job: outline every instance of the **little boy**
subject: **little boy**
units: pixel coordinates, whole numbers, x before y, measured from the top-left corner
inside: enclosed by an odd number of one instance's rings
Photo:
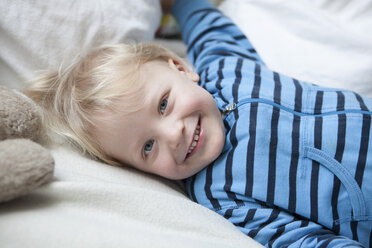
[[[232,22],[204,1],[176,1],[172,10],[181,28],[184,41],[188,46],[189,57],[201,78],[201,86],[207,89],[213,96],[219,108],[224,114],[223,120],[226,134],[226,139],[222,152],[214,162],[194,176],[185,180],[190,197],[195,201],[219,213],[229,220],[249,236],[268,247],[329,247],[362,246],[350,240],[358,240],[367,247],[372,247],[371,219],[372,193],[372,185],[369,181],[372,175],[371,138],[371,115],[372,101],[351,92],[323,88],[303,83],[271,71],[265,66],[249,42]]]
[[[195,201],[222,215],[250,237],[269,247],[371,247],[372,206],[372,157],[371,116],[372,100],[352,92],[324,88],[298,81],[271,71],[266,67],[248,40],[233,23],[205,0],[176,0],[172,7],[172,12],[181,27],[183,38],[188,48],[189,57],[197,73],[192,72],[175,56],[158,47],[147,46],[131,49],[119,46],[99,50],[86,57],[84,62],[74,64],[64,72],[53,73],[39,79],[39,85],[28,91],[29,95],[46,109],[48,119],[55,119],[54,129],[63,136],[68,137],[95,156],[111,164],[127,164],[143,171],[156,174],[171,179],[184,179],[190,197]],[[164,5],[172,5],[173,1],[163,1]],[[122,59],[128,54],[135,54],[129,59]]]

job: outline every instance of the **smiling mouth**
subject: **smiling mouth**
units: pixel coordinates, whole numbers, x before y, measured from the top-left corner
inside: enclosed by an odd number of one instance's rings
[[[199,119],[195,130],[194,132],[192,141],[190,145],[185,159],[187,159],[193,152],[196,146],[198,145],[200,133],[200,119]]]
[[[189,154],[193,151],[197,144],[199,139],[200,127],[200,125],[198,124],[195,131],[194,138],[191,145],[190,146],[187,154]]]

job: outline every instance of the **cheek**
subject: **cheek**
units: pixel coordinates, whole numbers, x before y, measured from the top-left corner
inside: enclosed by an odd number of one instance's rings
[[[159,175],[163,177],[170,178],[170,176],[174,173],[174,169],[176,166],[175,162],[171,157],[166,154],[162,153],[164,154],[159,154],[155,161],[147,171],[148,172]]]
[[[195,108],[214,109],[216,106],[215,102],[211,94],[199,86],[195,85],[192,90],[189,91],[188,98],[188,104],[190,108]]]

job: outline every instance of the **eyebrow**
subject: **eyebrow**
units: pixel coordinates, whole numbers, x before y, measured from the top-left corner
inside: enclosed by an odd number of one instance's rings
[[[133,154],[137,154],[134,156],[140,159],[140,161],[144,161],[143,154],[143,150],[142,152],[143,148],[142,139],[137,139],[137,143],[136,141],[134,146],[135,148],[135,153]]]
[[[145,96],[146,99],[150,99],[148,101],[144,101],[144,105],[142,109],[143,110],[145,110],[142,112],[149,112],[152,117],[151,113],[155,111],[156,114],[158,114],[159,101],[160,103],[162,96],[163,98],[164,86],[157,91],[155,92],[148,92]],[[140,161],[146,162],[147,161],[143,156],[143,152],[144,144],[150,139],[141,139],[139,138],[135,144],[135,150],[139,150],[139,153],[137,152],[135,154],[140,154],[135,157],[139,157]],[[153,109],[152,105],[156,105]],[[148,109],[147,106],[150,105]]]

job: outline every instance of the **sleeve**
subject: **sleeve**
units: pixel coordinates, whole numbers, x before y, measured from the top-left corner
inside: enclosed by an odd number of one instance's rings
[[[275,208],[269,208],[256,202],[257,203],[251,203],[235,208],[229,208],[218,212],[226,218],[236,226],[244,233],[267,247],[286,247],[290,248],[301,247],[333,248],[344,247],[365,247],[361,244],[346,237],[337,235],[333,232],[316,223],[298,216],[290,214],[288,212]]]
[[[242,32],[229,18],[225,16],[217,9],[205,0],[176,0],[172,8],[172,13],[176,19],[180,27],[182,33],[182,37],[187,47],[188,56],[198,73],[204,69],[215,60],[230,56],[238,57],[242,57],[259,63],[263,63],[250,42]]]

